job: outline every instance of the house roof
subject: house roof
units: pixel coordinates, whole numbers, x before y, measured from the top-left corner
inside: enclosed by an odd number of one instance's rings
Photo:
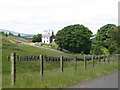
[[[47,34],[43,34],[42,37],[51,37],[52,35]]]

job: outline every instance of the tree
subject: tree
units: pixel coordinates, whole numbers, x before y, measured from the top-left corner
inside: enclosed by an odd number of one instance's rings
[[[109,52],[107,48],[100,45],[99,42],[98,42],[94,40],[92,42],[90,53],[93,54],[97,55],[96,54],[98,55],[101,54],[108,54]]]
[[[90,38],[92,34],[92,32],[86,27],[82,25],[76,24],[75,25],[71,25],[63,28],[63,29],[58,31],[55,38],[55,41],[61,49],[65,49],[72,52],[77,53],[82,53],[82,52],[86,54],[89,54],[91,46],[91,42]]]
[[[110,47],[105,44],[105,43],[108,38],[109,38],[108,33],[109,30],[112,29],[116,28],[117,26],[113,24],[107,24],[103,26],[98,30],[96,37],[96,40],[99,41],[100,44],[105,47],[107,48]]]
[[[10,31],[9,34],[9,35],[13,35]]]
[[[38,35],[34,35],[32,39],[32,42],[41,42],[42,40],[42,34],[36,34]]]
[[[22,35],[18,34],[18,38],[19,37]]]
[[[0,35],[1,33],[3,37],[5,35],[4,31],[0,31]]]
[[[4,31],[0,32],[3,34],[1,35],[4,35]]]
[[[111,54],[114,53],[120,53],[120,26],[117,27],[112,29],[111,28],[108,32],[108,36],[110,37],[106,40],[106,44],[110,47],[108,49]]]
[[[9,34],[5,33],[5,36],[8,37],[8,35]]]
[[[110,45],[108,44],[112,42],[108,42],[108,40],[110,37],[108,34],[109,30],[111,29],[115,29],[117,26],[113,24],[107,24],[103,26],[98,30],[96,37],[95,35],[95,37],[92,41],[91,54],[105,54],[111,52],[109,51],[108,50]]]

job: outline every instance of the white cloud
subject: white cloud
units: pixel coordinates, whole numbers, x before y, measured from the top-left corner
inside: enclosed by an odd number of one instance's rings
[[[118,14],[118,0],[0,0],[0,28],[12,30],[19,32],[26,33],[42,33],[44,29],[52,29],[57,32],[57,31],[61,29],[65,26],[73,24],[82,24],[88,27],[94,33],[98,32],[97,31],[101,26],[106,24],[109,23],[117,24]]]

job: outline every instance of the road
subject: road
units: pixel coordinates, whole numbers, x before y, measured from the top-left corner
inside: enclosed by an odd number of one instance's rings
[[[68,88],[118,88],[118,71],[114,72],[113,72],[109,74],[95,78],[84,82],[79,83],[75,85],[67,87]]]
[[[65,53],[58,50],[53,49],[49,48],[41,47],[42,46],[37,46],[32,43],[29,43],[18,40],[14,39],[11,39],[14,41],[27,45],[39,48],[45,49],[57,52],[64,54],[65,54]]]

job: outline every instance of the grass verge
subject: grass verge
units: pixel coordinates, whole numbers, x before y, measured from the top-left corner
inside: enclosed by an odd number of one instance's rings
[[[19,61],[17,71],[16,85],[12,87],[10,81],[10,74],[3,74],[3,88],[62,88],[66,87],[70,85],[77,84],[75,83],[91,79],[95,77],[107,74],[114,71],[118,69],[117,62],[108,63],[96,64],[94,70],[91,66],[91,64],[88,64],[87,69],[88,70],[84,70],[83,65],[83,63],[79,62],[78,63],[78,68],[76,73],[74,73],[73,63],[72,61],[70,62],[65,62],[64,68],[64,72],[62,74],[59,69],[59,64],[56,64],[55,69],[53,65],[56,62],[50,62],[52,63],[46,62],[45,67],[44,76],[42,81],[39,74],[39,65],[35,65],[37,66],[35,68],[34,65],[29,67],[25,67],[25,65],[21,66],[21,68],[19,67],[20,63]],[[30,63],[28,62],[24,62],[25,64]],[[72,65],[67,65],[70,63]],[[32,62],[36,62],[38,61],[34,61]],[[48,70],[48,66],[49,68]]]

